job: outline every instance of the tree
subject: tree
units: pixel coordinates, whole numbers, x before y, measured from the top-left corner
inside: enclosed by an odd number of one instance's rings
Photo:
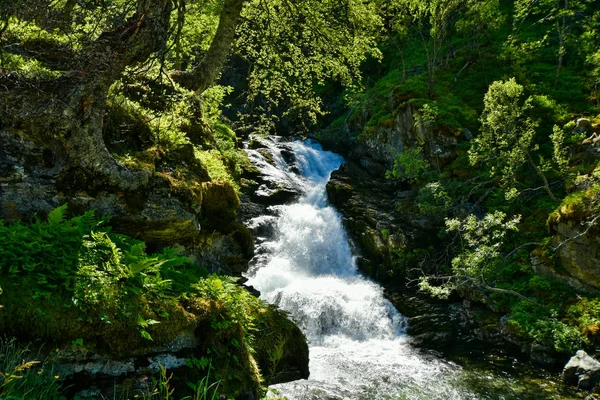
[[[460,7],[465,4],[467,0],[398,0],[393,1],[399,13],[405,13],[410,16],[412,28],[416,30],[421,40],[426,54],[428,75],[428,92],[429,98],[433,98],[434,94],[435,80],[435,76],[438,65],[438,60],[441,52],[445,45],[452,30],[454,20]],[[400,24],[396,26],[396,30],[404,30],[404,24]]]
[[[505,254],[503,248],[507,234],[511,231],[518,231],[517,225],[522,217],[519,216],[506,220],[506,214],[500,211],[486,214],[482,219],[472,215],[462,219],[455,218],[446,220],[446,233],[455,233],[458,237],[459,248],[457,254],[452,260],[452,274],[447,276],[436,276],[432,279],[442,283],[435,285],[431,283],[432,277],[422,276],[419,283],[420,289],[428,292],[437,297],[446,298],[455,290],[472,288],[492,292],[512,295],[529,302],[533,301],[517,292],[512,290],[499,288],[489,284],[490,280],[497,271],[504,260],[514,252]]]
[[[470,160],[473,165],[482,162],[491,165],[490,171],[492,176],[499,176],[510,194],[514,194],[516,190],[517,175],[521,167],[526,163],[531,166],[544,183],[544,187],[550,197],[558,203],[558,200],[551,190],[549,182],[540,167],[535,162],[531,153],[539,148],[534,142],[537,123],[526,114],[531,107],[532,98],[523,100],[523,86],[518,84],[514,78],[506,81],[496,81],[491,84],[484,98],[484,108],[480,120],[482,125],[480,135],[475,139],[473,147],[470,152]]]
[[[237,52],[250,66],[248,98],[262,114],[275,120],[283,116],[298,123],[295,129],[306,131],[323,112],[316,88],[324,87],[330,81],[338,82],[345,86],[350,86],[359,81],[361,64],[369,53],[379,58],[376,41],[382,25],[373,0],[304,0],[300,1],[278,0],[253,0],[244,12],[236,44]]]
[[[585,19],[584,31],[581,37],[582,48],[583,48],[586,58],[587,70],[589,85],[592,89],[592,99],[596,101],[596,105],[600,107],[600,33],[597,28],[600,23],[600,11],[597,11]]]
[[[25,58],[33,58],[44,64],[49,72],[44,76],[19,76],[17,71],[3,71],[0,82],[3,91],[0,101],[0,118],[5,125],[26,126],[39,130],[52,129],[75,167],[104,178],[107,184],[125,189],[135,189],[147,181],[148,175],[142,172],[134,173],[115,161],[103,143],[102,128],[108,90],[128,67],[145,61],[153,54],[163,48],[169,33],[170,18],[173,5],[171,0],[138,0],[133,7],[124,11],[112,9],[96,25],[105,29],[102,33],[78,31],[74,36],[79,49],[51,39],[43,41],[16,44],[15,51]],[[73,21],[64,21],[64,18],[82,18],[91,13],[85,9],[76,15],[68,9],[72,6],[69,2],[65,5],[67,13],[60,3],[53,3],[54,7],[43,4],[36,8],[33,1],[27,0],[20,3],[23,8],[10,8],[3,2],[0,14],[8,17],[6,27],[10,26],[10,17],[22,18],[24,23],[35,24],[43,32],[54,31],[57,14],[62,26],[67,25],[71,26]],[[36,47],[36,52],[27,51],[32,47]]]
[[[499,29],[505,21],[505,17],[500,11],[500,7],[499,0],[487,0],[483,1],[475,0],[468,0],[456,25],[457,32],[461,33],[470,40],[477,53],[480,63],[484,63],[481,47],[485,39],[489,38],[489,34]],[[465,66],[469,64],[469,60]],[[485,66],[483,66],[484,70],[485,73]]]
[[[536,1],[526,0],[519,0],[515,2],[515,26],[519,27],[529,18],[535,18],[535,24],[540,24],[548,26],[547,35],[542,40],[554,40],[557,45],[556,58],[557,62],[554,85],[558,84],[560,73],[564,63],[564,59],[567,53],[569,44],[572,39],[577,39],[577,35],[573,35],[577,25],[581,25],[581,16],[587,7],[586,2],[581,0],[540,0]]]
[[[0,0],[0,122],[7,127],[24,128],[57,141],[63,147],[72,167],[80,169],[95,181],[124,190],[136,190],[150,179],[148,171],[133,172],[115,160],[105,146],[102,135],[108,95],[119,81],[142,71],[153,71],[152,81],[180,92],[190,90],[200,94],[214,83],[226,62],[237,37],[241,45],[248,39],[244,54],[258,54],[248,60],[253,63],[251,87],[263,89],[260,85],[269,85],[269,98],[275,102],[286,94],[301,91],[296,102],[307,104],[306,109],[315,110],[314,86],[331,76],[348,84],[359,76],[358,66],[365,52],[375,47],[375,43],[359,32],[368,24],[378,25],[367,2],[362,0],[330,1],[302,0],[295,2],[284,0],[212,0],[205,2],[186,0],[115,0],[108,2],[79,2],[72,0],[51,2],[34,0]],[[188,31],[202,12],[219,22],[214,29],[191,36]],[[184,51],[182,40],[191,38],[209,43],[206,50],[200,49],[194,54]],[[35,72],[19,71],[17,64],[24,60],[40,67]],[[31,30],[37,32],[37,36],[28,34]],[[287,34],[278,38],[277,32]]]

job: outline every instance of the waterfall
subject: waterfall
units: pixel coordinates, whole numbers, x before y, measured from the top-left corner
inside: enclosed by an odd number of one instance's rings
[[[359,273],[339,214],[327,201],[325,186],[331,173],[343,163],[342,157],[322,149],[317,143],[309,140],[285,143],[295,156],[295,163],[292,167],[282,156],[278,142],[263,141],[271,155],[271,161],[255,150],[248,150],[251,161],[270,179],[276,180],[279,186],[293,187],[302,194],[297,201],[289,205],[276,206],[276,217],[268,220],[274,231],[273,237],[261,244],[261,251],[248,275],[249,283],[260,291],[263,299],[284,309],[304,332],[309,342],[311,377],[306,381],[299,381],[275,386],[278,395],[292,399],[382,399],[386,398],[429,399],[474,398],[468,393],[451,385],[454,373],[461,368],[412,348],[405,334],[405,320],[384,296],[382,288]]]

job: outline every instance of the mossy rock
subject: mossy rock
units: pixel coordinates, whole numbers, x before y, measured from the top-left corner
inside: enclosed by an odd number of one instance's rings
[[[253,138],[248,141],[248,148],[253,150],[262,149],[267,147],[263,142],[254,138]]]
[[[269,306],[260,310],[257,320],[257,328],[261,335],[257,337],[253,347],[256,353],[256,359],[259,365],[266,384],[268,385],[300,379],[307,379],[309,375],[308,365],[309,357],[309,351],[305,336],[295,324],[289,320],[284,312],[272,306]]]
[[[597,214],[600,210],[600,185],[595,185],[588,189],[583,191],[578,191],[571,194],[564,199],[561,204],[549,217],[547,221],[547,225],[550,232],[556,231],[559,224],[571,222],[578,222],[583,221]]]
[[[203,195],[202,208],[202,216],[204,224],[211,228],[223,233],[230,233],[234,231],[236,227],[236,211],[240,203],[238,196],[235,191],[234,187],[228,182],[222,181],[212,181],[203,183],[202,188]]]
[[[131,153],[137,151],[141,151],[144,146],[152,143],[153,134],[146,116],[134,108],[124,106],[120,104],[108,101],[107,105],[103,128],[103,135],[104,141],[108,149],[113,153],[120,154]]]
[[[341,180],[331,180],[327,183],[326,188],[329,200],[334,204],[342,204],[351,198],[353,193],[354,189],[351,185]]]
[[[68,294],[60,291],[41,297],[34,284],[28,285],[24,281],[3,284],[4,293],[2,297],[3,308],[0,312],[0,329],[3,333],[29,340],[51,340],[57,347],[68,346],[74,339],[82,339],[86,345],[95,351],[118,358],[123,358],[142,352],[147,349],[169,343],[183,330],[196,327],[200,322],[219,312],[215,304],[198,302],[193,303],[185,308],[175,300],[151,300],[143,296],[136,299],[130,304],[107,306],[102,309],[103,319],[99,318],[93,309],[87,310],[70,306],[72,299]],[[153,320],[161,322],[146,328],[153,341],[143,338],[136,323],[138,314],[145,320]],[[118,307],[126,308],[130,314],[129,319],[124,319]]]

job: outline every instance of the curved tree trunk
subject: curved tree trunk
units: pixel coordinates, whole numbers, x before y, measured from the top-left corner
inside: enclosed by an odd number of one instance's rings
[[[106,104],[106,97],[111,86],[120,76],[127,66],[145,61],[166,43],[169,27],[169,20],[172,8],[172,0],[138,0],[138,13],[124,25],[113,31],[104,33],[92,44],[83,49],[81,66],[80,70],[86,71],[85,75],[81,78],[71,92],[71,101],[65,114],[70,115],[67,149],[67,153],[74,164],[81,167],[90,173],[99,175],[100,179],[114,187],[133,190],[148,182],[149,174],[141,172],[135,174],[115,160],[106,147],[102,135],[103,121]]]
[[[199,93],[203,92],[207,89],[215,82],[227,60],[233,42],[235,37],[235,33],[242,9],[247,0],[225,0],[223,5],[217,30],[210,47],[200,64],[191,71],[177,72],[171,75],[175,81],[184,87]]]
[[[6,90],[0,102],[0,110],[12,111],[5,113],[14,119],[15,124],[26,124],[43,130],[49,119],[53,122],[52,134],[64,139],[65,149],[72,165],[83,169],[87,175],[97,177],[98,182],[125,190],[133,190],[146,183],[149,177],[148,173],[134,173],[116,161],[106,147],[102,136],[103,122],[108,92],[113,83],[117,81],[127,66],[147,61],[150,56],[165,46],[168,34],[173,0],[137,0],[137,12],[125,23],[112,31],[103,33],[94,41],[81,48],[75,55],[62,60],[70,72],[69,76],[60,78],[46,87],[38,86],[39,82],[28,81],[24,79],[14,79],[4,86]]]

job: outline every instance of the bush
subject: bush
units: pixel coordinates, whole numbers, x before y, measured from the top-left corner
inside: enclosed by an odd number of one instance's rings
[[[410,147],[398,154],[393,166],[392,169],[386,172],[386,178],[392,180],[402,180],[414,183],[428,170],[430,166],[423,154],[422,147],[418,146],[419,147]]]

